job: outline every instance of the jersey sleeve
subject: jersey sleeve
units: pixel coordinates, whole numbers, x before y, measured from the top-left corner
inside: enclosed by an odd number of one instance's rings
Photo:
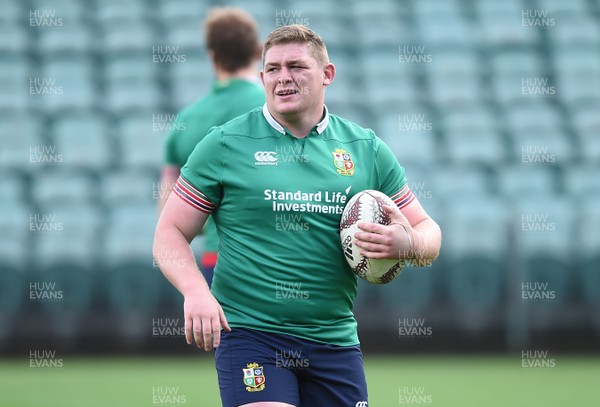
[[[397,159],[389,147],[380,139],[376,137],[376,165],[377,175],[379,182],[379,190],[389,196],[401,210],[415,199],[415,196],[409,188],[405,175],[405,169],[399,164]]]
[[[219,206],[222,196],[222,176],[225,157],[225,146],[223,140],[222,131],[217,127],[212,129],[208,134],[196,147],[181,170],[181,175],[176,185],[179,189],[174,189],[182,199],[198,209],[208,213],[212,212],[215,208]]]

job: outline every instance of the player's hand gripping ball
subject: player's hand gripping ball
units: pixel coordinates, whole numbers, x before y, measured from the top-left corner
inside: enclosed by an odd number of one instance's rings
[[[355,274],[367,282],[375,284],[386,284],[393,280],[404,269],[404,261],[391,259],[371,259],[361,255],[361,249],[356,244],[355,233],[362,231],[356,226],[360,223],[376,223],[384,225],[391,225],[391,218],[382,206],[396,206],[390,197],[381,192],[374,190],[364,190],[354,195],[346,205],[342,214],[340,225],[340,234],[342,247],[346,260]]]

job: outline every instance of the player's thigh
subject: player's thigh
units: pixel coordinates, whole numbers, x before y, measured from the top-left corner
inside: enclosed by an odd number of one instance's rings
[[[266,342],[263,337],[266,334],[235,328],[230,332],[222,332],[221,344],[216,351],[216,366],[222,403],[224,407],[255,406],[283,407],[298,406],[298,381],[294,372],[280,367],[276,362],[277,346],[277,339],[273,337],[273,343]]]
[[[246,404],[242,406],[238,406],[241,407],[296,407],[293,405],[285,403],[273,402],[260,402],[258,403],[254,403]]]
[[[305,375],[301,377],[299,384],[300,388],[300,407],[327,406],[357,406],[366,407],[368,399],[367,387],[363,364],[362,353],[359,346],[341,347],[330,345],[322,345],[311,349],[309,362],[310,366]]]

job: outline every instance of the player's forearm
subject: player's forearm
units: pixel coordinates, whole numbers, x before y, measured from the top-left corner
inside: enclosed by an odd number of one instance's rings
[[[410,233],[412,250],[409,256],[410,257],[417,260],[428,260],[433,261],[438,257],[441,245],[441,231],[437,223],[428,218],[414,225]]]
[[[205,280],[196,263],[193,252],[190,247],[188,242],[182,232],[177,229],[174,225],[159,225],[156,231],[153,248],[153,254],[156,261],[162,272],[172,285],[180,291],[185,296],[200,291],[209,291],[209,287]]]

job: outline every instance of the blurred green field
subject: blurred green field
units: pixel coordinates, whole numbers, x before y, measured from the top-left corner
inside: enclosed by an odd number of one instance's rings
[[[365,363],[369,385],[369,407],[409,406],[478,407],[562,407],[566,406],[589,407],[600,405],[600,357],[555,356],[555,368],[522,369],[520,355],[504,357],[406,357],[393,355],[382,357],[365,357]],[[161,406],[153,398],[153,392],[170,391],[174,401],[179,403],[162,405],[194,406],[205,407],[220,406],[213,362],[210,358],[200,356],[186,359],[178,358],[64,358],[62,368],[31,368],[27,359],[0,359],[0,407],[110,407]]]

